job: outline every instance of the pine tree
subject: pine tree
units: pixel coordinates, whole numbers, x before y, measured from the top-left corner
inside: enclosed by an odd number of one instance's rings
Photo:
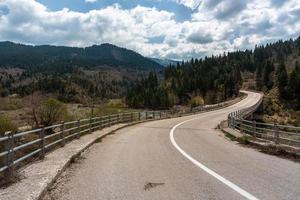
[[[267,90],[270,90],[273,86],[272,72],[274,71],[274,66],[272,62],[268,61],[264,63],[264,67],[262,76],[262,80],[265,87],[266,85]]]
[[[298,109],[299,107],[300,109],[300,68],[299,63],[297,60],[294,70],[291,72],[289,82],[289,87],[291,95],[292,98],[296,101]]]
[[[286,98],[288,97],[287,91],[288,81],[288,76],[285,65],[286,64],[282,63],[278,66],[276,74],[277,76],[277,82],[280,94],[281,97]]]
[[[262,88],[262,83],[263,85],[262,81],[262,78],[263,68],[261,64],[259,64],[261,63],[257,64],[257,68],[255,73],[255,77],[256,85],[257,90],[261,90]]]

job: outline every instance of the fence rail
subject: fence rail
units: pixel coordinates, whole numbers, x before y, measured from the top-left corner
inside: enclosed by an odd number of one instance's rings
[[[75,139],[78,139],[85,134],[90,134],[94,131],[117,124],[159,119],[163,119],[214,110],[220,108],[229,106],[242,99],[238,98],[236,99],[217,104],[203,106],[181,112],[167,110],[159,111],[145,111],[137,112],[121,113],[99,117],[95,117],[87,119],[83,119],[75,121],[65,122],[46,127],[41,127],[32,130],[16,133],[6,132],[4,136],[0,138],[0,164],[0,178],[4,177],[6,181],[10,181],[15,175],[16,169],[38,159],[43,159],[47,153],[57,148],[66,146],[65,144]]]
[[[260,138],[272,141],[276,144],[283,144],[296,147],[300,147],[300,127],[282,125],[266,123],[262,123],[254,121],[245,120],[256,111],[263,101],[263,97],[261,97],[259,101],[254,105],[248,108],[240,110],[233,112],[228,115],[228,126],[231,128],[236,129],[243,133],[251,135],[257,138]]]

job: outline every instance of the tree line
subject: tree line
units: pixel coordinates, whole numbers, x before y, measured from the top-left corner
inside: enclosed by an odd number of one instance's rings
[[[194,98],[202,98],[205,103],[217,103],[228,99],[237,96],[242,82],[239,63],[234,61],[230,62],[227,62],[227,56],[223,56],[218,56],[207,57],[203,59],[192,59],[187,62],[178,63],[177,66],[169,66],[164,71],[164,77],[160,79],[154,72],[150,73],[148,77],[143,77],[132,86],[128,91],[126,99],[129,106],[137,108],[145,108],[158,109],[169,108],[177,104],[191,104]]]
[[[201,97],[205,103],[216,103],[237,96],[243,81],[243,75],[247,73],[251,74],[255,84],[252,89],[259,91],[268,92],[277,88],[279,93],[279,98],[286,101],[291,102],[295,109],[300,109],[300,71],[299,67],[300,55],[300,37],[294,40],[280,41],[271,44],[261,45],[257,45],[253,50],[237,51],[217,56],[206,57],[202,59],[192,59],[187,62],[178,63],[177,66],[170,66],[164,69],[164,77],[160,79],[155,73],[150,73],[148,77],[143,77],[132,86],[128,90],[126,99],[129,106],[137,108],[169,108],[176,104],[191,104],[194,97]]]

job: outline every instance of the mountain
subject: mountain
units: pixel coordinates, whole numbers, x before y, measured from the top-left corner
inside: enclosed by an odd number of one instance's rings
[[[100,66],[104,66],[119,67],[142,70],[153,70],[161,68],[163,67],[156,62],[141,55],[133,51],[110,44],[104,44],[83,48],[72,47],[56,46],[45,45],[39,46],[35,46],[12,43],[13,42],[0,42],[0,67],[15,67],[35,72],[43,72],[47,71],[54,72],[69,71],[78,67],[90,67],[94,68]]]
[[[172,60],[168,59],[151,58],[148,58],[155,62],[161,65],[162,66],[167,67],[171,65],[174,66],[176,66],[179,61]]]
[[[45,45],[35,46],[20,44],[9,42],[0,42],[0,96],[7,96],[11,94],[17,94],[25,96],[37,91],[54,94],[62,101],[83,102],[89,98],[109,99],[110,98],[120,98],[124,96],[127,88],[131,84],[139,77],[146,75],[150,71],[155,71],[159,73],[164,67],[150,59],[143,56],[129,49],[121,48],[111,44],[104,44],[83,48]]]

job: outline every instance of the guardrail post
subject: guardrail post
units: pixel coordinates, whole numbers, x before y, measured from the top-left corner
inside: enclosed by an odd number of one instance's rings
[[[231,127],[231,114],[229,114],[227,120],[227,124],[230,129]]]
[[[274,127],[274,142],[275,144],[279,144],[279,129],[277,125],[275,123],[273,129]]]
[[[115,123],[113,115],[111,115],[111,124],[110,122],[111,126],[114,125],[114,121]]]
[[[243,125],[243,121],[240,120],[239,123],[239,129],[242,134],[245,135],[244,126]]]
[[[114,124],[118,124],[118,115],[115,115],[114,120]]]
[[[252,124],[253,128],[252,126],[253,130],[252,129],[253,132],[253,136],[256,137],[257,137],[256,128],[256,121],[253,121]]]
[[[60,131],[61,146],[64,147],[65,145],[65,123],[63,120],[61,123],[61,131],[60,129],[61,133]]]
[[[90,117],[89,124],[89,132],[91,135],[92,131],[92,117]]]
[[[232,127],[230,128],[235,129],[235,116],[232,116],[232,121],[231,119],[232,123]]]
[[[230,118],[230,127],[234,129],[235,125],[234,122],[235,124],[234,118],[235,120],[234,115],[231,115]]]
[[[45,131],[44,126],[41,126],[40,137],[41,141],[40,142],[40,148],[41,150],[39,156],[40,159],[44,159],[45,155]]]
[[[80,133],[80,125],[81,127],[80,122],[80,118],[77,122],[77,128],[78,134],[77,135],[77,139],[79,139],[81,135],[80,135],[79,131]]]
[[[8,153],[6,157],[6,165],[8,168],[5,173],[6,182],[12,182],[14,180],[15,174],[14,159],[14,134],[10,131],[8,132],[6,132],[5,135],[9,137],[8,138],[5,143],[5,149]]]
[[[100,128],[103,129],[104,128],[103,117],[102,115],[100,118]]]

